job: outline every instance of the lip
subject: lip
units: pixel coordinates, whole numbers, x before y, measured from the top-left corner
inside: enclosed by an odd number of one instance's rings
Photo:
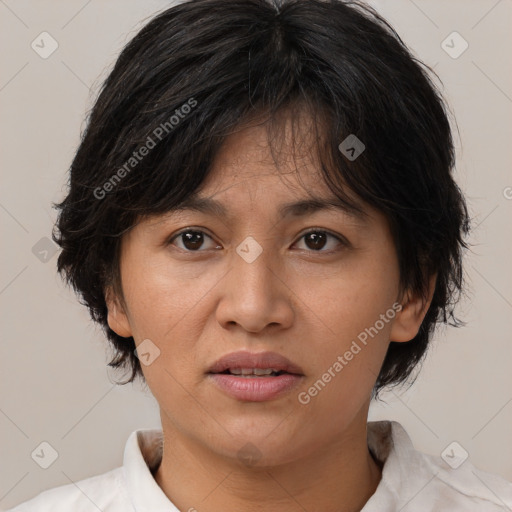
[[[298,385],[304,376],[302,368],[280,354],[273,352],[252,353],[248,351],[238,351],[223,356],[210,367],[207,373],[209,378],[223,391],[230,396],[238,400],[258,402],[271,400],[282,396]],[[221,373],[231,368],[256,368],[261,369],[272,368],[283,373],[277,376],[264,376],[244,377]]]
[[[209,368],[208,373],[219,373],[231,368],[256,368],[260,369],[271,368],[291,374],[304,375],[302,368],[280,354],[273,352],[265,351],[267,352],[252,353],[248,351],[236,351],[228,354],[220,358]]]

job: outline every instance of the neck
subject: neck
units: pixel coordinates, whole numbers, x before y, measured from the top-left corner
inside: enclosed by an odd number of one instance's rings
[[[321,510],[325,512],[355,512],[360,510],[374,493],[381,478],[381,465],[375,462],[367,447],[366,416],[363,422],[354,423],[334,442],[312,454],[281,465],[245,467],[237,460],[223,456],[183,435],[169,424],[163,424],[164,446],[162,461],[155,475],[158,485],[179,510],[218,512],[233,510],[277,512],[295,512],[301,508],[305,510]]]

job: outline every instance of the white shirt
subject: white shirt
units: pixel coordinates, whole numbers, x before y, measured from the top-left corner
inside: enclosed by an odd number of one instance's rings
[[[375,492],[360,512],[469,512],[512,512],[512,484],[499,476],[477,470],[467,458],[457,469],[452,469],[442,458],[424,454],[414,449],[411,439],[400,424],[394,421],[368,422],[368,446],[376,458],[384,463],[381,480]],[[142,429],[132,433],[126,443],[123,465],[106,473],[42,492],[34,498],[7,512],[112,512],[179,512],[157,484],[151,471],[158,467],[162,454],[162,431],[157,429]]]

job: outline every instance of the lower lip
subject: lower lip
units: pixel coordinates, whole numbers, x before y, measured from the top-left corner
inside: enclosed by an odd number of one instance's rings
[[[236,399],[241,400],[257,402],[272,400],[288,392],[296,386],[297,386],[303,376],[292,374],[283,374],[271,377],[243,377],[227,374],[209,374],[215,383],[226,393]]]

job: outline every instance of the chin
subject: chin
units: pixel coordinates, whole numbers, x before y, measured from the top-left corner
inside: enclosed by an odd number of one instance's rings
[[[263,468],[274,467],[296,461],[305,455],[305,450],[299,443],[292,441],[293,436],[287,431],[278,432],[275,428],[276,423],[273,428],[263,429],[255,426],[242,428],[235,434],[231,429],[226,429],[234,435],[225,434],[222,439],[218,439],[210,448],[230,461],[238,463],[241,468]]]

